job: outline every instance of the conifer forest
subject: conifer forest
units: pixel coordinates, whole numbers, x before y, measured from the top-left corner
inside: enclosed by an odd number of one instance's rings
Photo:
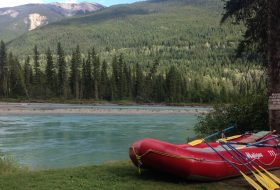
[[[66,55],[63,47],[59,41],[55,50],[48,48],[44,53],[34,45],[33,54],[20,59],[7,49],[5,44],[2,40],[0,52],[0,98],[27,99],[39,99],[41,100],[53,98],[66,99],[76,99],[80,100],[85,99],[112,101],[119,101],[124,100],[136,102],[151,103],[188,103],[192,102],[199,103],[232,102],[240,98],[253,92],[265,90],[266,84],[265,73],[262,67],[257,64],[248,66],[241,61],[242,64],[237,61],[233,64],[229,57],[216,55],[209,55],[207,61],[202,59],[200,63],[192,62],[185,64],[176,63],[168,64],[160,57],[156,57],[151,61],[144,64],[142,63],[132,62],[122,53],[113,55],[109,58],[96,51],[94,47],[89,49],[87,53],[82,53],[78,45],[70,55]],[[179,56],[180,52],[176,52],[176,56]]]

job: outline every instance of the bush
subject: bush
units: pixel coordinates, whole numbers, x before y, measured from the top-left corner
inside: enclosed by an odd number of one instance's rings
[[[250,95],[239,100],[240,101],[230,105],[215,105],[213,111],[203,116],[199,117],[199,121],[195,127],[195,131],[198,136],[203,136],[211,134],[216,131],[222,130],[232,125],[236,125],[237,129],[228,133],[243,133],[247,131],[252,131],[269,130],[268,119],[268,100],[264,92],[260,94]]]

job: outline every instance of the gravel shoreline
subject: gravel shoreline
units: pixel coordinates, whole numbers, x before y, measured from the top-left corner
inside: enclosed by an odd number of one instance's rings
[[[149,107],[145,108],[146,107],[141,107],[137,108],[128,106],[124,108],[118,107],[113,108],[109,106],[107,107],[105,106],[101,108],[97,106],[91,105],[77,105],[65,104],[65,106],[62,104],[50,104],[42,103],[44,104],[36,103],[0,103],[0,115],[17,114],[178,114],[203,114],[208,113],[210,109],[198,109],[198,107],[191,107],[191,109],[179,109],[180,107],[177,109],[169,109],[168,106],[164,109],[154,109]]]

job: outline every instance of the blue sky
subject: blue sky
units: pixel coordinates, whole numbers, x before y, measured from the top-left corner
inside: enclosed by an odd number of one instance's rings
[[[88,0],[88,2],[94,2],[99,3],[106,6],[110,6],[116,4],[132,3],[138,1],[136,0]],[[55,2],[60,0],[44,0],[44,2]],[[74,2],[82,2],[87,0],[74,0]],[[69,0],[70,2],[73,0]],[[64,1],[65,3],[65,0]]]
[[[140,0],[0,0],[0,8],[3,7],[10,7],[24,4],[33,3],[42,3],[59,2],[69,2],[76,3],[86,1],[90,2],[94,2],[99,3],[106,6],[110,6],[116,4],[132,3]]]

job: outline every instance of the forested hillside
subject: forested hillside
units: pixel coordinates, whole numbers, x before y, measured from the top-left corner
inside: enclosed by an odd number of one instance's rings
[[[222,11],[222,3],[218,0],[167,0],[165,1],[153,1],[143,2],[127,5],[119,5],[107,8],[101,11],[84,16],[68,19],[55,23],[49,25],[28,33],[17,39],[9,43],[9,47],[17,53],[31,53],[35,43],[40,49],[47,47],[55,48],[57,41],[61,41],[66,48],[66,52],[70,52],[74,48],[76,44],[80,44],[82,51],[85,51],[93,45],[100,51],[111,51],[114,49],[129,48],[141,48],[145,47],[152,48],[172,47],[196,49],[200,49],[206,47],[217,48],[232,47],[241,34],[241,28],[237,28],[230,25],[221,27],[219,23]]]
[[[20,36],[29,31],[41,26],[47,25],[47,24],[59,21],[67,17],[77,15],[81,15],[90,12],[98,10],[103,8],[103,6],[95,3],[88,3],[84,2],[79,4],[72,3],[72,4],[67,3],[67,4],[63,3],[43,4],[28,4],[14,7],[0,8],[0,39],[7,41],[12,40]]]
[[[265,89],[265,74],[263,69],[255,60],[251,63],[240,58],[235,60],[234,51],[242,34],[242,28],[230,25],[219,25],[222,11],[222,2],[215,0],[155,0],[133,4],[113,6],[85,16],[76,17],[52,24],[30,32],[7,44],[8,49],[18,57],[19,63],[22,67],[27,63],[33,73],[41,72],[40,87],[49,82],[47,67],[48,60],[46,54],[49,47],[54,57],[53,68],[55,79],[53,83],[59,84],[64,81],[63,93],[56,90],[62,90],[61,86],[52,87],[49,94],[45,91],[33,89],[35,83],[30,83],[32,88],[26,87],[29,97],[40,97],[87,98],[113,100],[121,100],[126,99],[147,102],[227,102],[234,101],[240,97],[256,91]],[[64,54],[63,58],[59,60],[59,53],[56,42],[61,42]],[[76,62],[74,54],[77,45],[79,45],[80,58]],[[34,45],[40,54],[34,56]],[[107,83],[101,79],[102,71],[105,76]],[[73,91],[73,76],[77,85]],[[106,97],[101,95],[103,90],[107,90]],[[94,46],[96,56],[91,53]],[[90,82],[85,84],[82,80]],[[73,70],[77,73],[74,77]],[[85,93],[84,88],[89,88]],[[63,72],[60,70],[63,64]]]

